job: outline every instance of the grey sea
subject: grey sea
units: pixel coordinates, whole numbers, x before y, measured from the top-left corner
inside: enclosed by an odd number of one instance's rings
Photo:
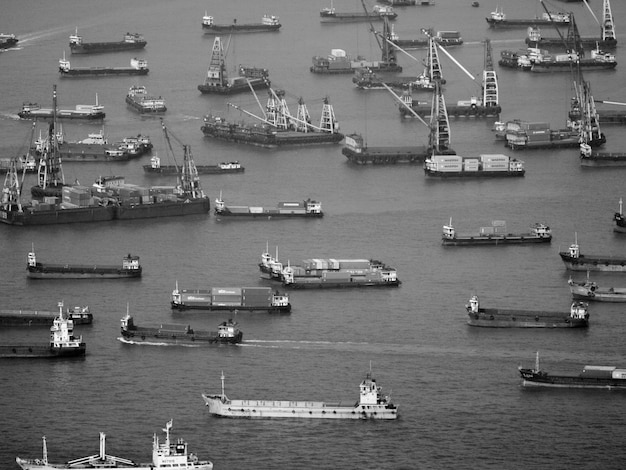
[[[151,136],[156,154],[166,161],[167,147],[158,117],[141,117],[126,107],[124,99],[130,86],[140,84],[166,100],[168,110],[163,117],[181,158],[180,142],[190,145],[197,165],[239,160],[246,168],[245,174],[201,176],[205,192],[233,204],[267,205],[310,198],[321,200],[325,218],[312,220],[219,220],[213,215],[43,227],[0,227],[0,287],[3,309],[56,309],[57,302],[91,307],[94,325],[75,327],[87,344],[87,357],[77,361],[3,360],[0,364],[1,469],[17,468],[15,457],[41,457],[41,436],[47,436],[49,461],[61,462],[98,453],[98,432],[107,434],[107,453],[143,462],[150,461],[152,435],[173,418],[173,435],[186,438],[191,451],[214,462],[215,469],[362,468],[409,469],[485,468],[624,469],[625,395],[616,391],[530,390],[522,388],[517,366],[532,366],[537,350],[545,370],[575,372],[587,364],[626,367],[626,317],[620,304],[591,304],[589,330],[480,329],[467,326],[464,304],[476,293],[485,307],[570,310],[569,275],[557,255],[577,238],[583,253],[624,254],[626,237],[612,232],[612,217],[625,193],[626,168],[598,169],[580,167],[578,149],[513,151],[494,140],[493,120],[451,119],[452,147],[461,155],[504,153],[525,161],[525,178],[447,180],[427,179],[420,165],[352,166],[341,153],[341,145],[272,150],[230,144],[205,138],[200,129],[204,115],[214,113],[232,120],[253,120],[228,102],[259,115],[259,105],[251,93],[229,97],[201,95],[196,88],[205,78],[214,36],[204,35],[200,24],[205,11],[219,23],[260,21],[263,14],[279,15],[282,25],[280,32],[225,36],[227,71],[234,76],[239,64],[268,68],[274,89],[282,89],[293,113],[301,96],[307,103],[313,122],[319,121],[323,99],[328,96],[344,133],[360,132],[370,146],[427,144],[429,130],[416,120],[400,118],[397,101],[385,90],[358,91],[348,75],[313,75],[309,70],[312,57],[340,47],[351,55],[379,59],[380,49],[367,24],[328,25],[319,22],[319,10],[330,5],[326,0],[106,0],[2,0],[0,30],[20,37],[18,48],[0,52],[0,151],[2,158],[22,154],[31,137],[31,123],[16,118],[24,101],[51,107],[53,85],[57,84],[59,108],[98,102],[105,106],[104,132],[111,141],[142,133]],[[213,330],[232,313],[173,313],[168,302],[177,281],[181,287],[264,286],[257,265],[267,244],[286,264],[309,258],[374,258],[396,268],[403,285],[396,289],[293,291],[291,315],[240,312],[235,316],[244,334],[243,345],[199,348],[128,345],[119,341],[120,318],[129,310],[138,324],[184,323],[201,330]],[[399,7],[394,29],[402,38],[420,37],[420,28],[460,31],[466,43],[448,51],[476,78],[472,80],[442,53],[446,101],[451,104],[480,93],[485,38],[491,38],[496,64],[502,49],[522,49],[527,30],[491,30],[485,20],[497,3],[484,0],[474,9],[469,0],[437,0],[434,6]],[[226,376],[226,392],[231,398],[357,401],[359,383],[369,370],[400,409],[397,421],[273,420],[228,420],[209,416],[200,393],[220,393],[220,372]],[[573,91],[571,74],[530,74],[496,66],[500,85],[501,120],[520,119],[549,122],[553,128],[564,127]],[[115,264],[127,253],[140,255],[145,275],[137,281],[28,281],[25,258],[33,245],[41,262]],[[468,232],[504,219],[512,232],[524,232],[534,221],[549,224],[554,234],[552,244],[472,248],[442,247],[441,228],[451,217],[457,229]],[[89,185],[100,175],[124,175],[128,183],[172,185],[171,178],[146,177],[142,167],[150,157],[123,163],[65,163],[65,180]],[[146,77],[60,79],[57,64],[65,51],[73,66],[127,66],[132,57],[146,58],[151,72]],[[125,32],[142,32],[148,43],[146,50],[71,57],[67,37],[77,29],[86,41],[120,41]],[[626,54],[619,45],[617,70],[585,73],[597,100],[625,101]],[[582,35],[597,35],[600,29],[583,3],[546,2],[550,8],[573,11]],[[544,11],[536,0],[500,1],[509,18],[534,17]],[[2,329],[0,342],[47,342],[47,329]],[[67,140],[79,140],[103,127],[98,123],[64,122],[63,131]],[[604,126],[606,150],[625,151],[624,126]],[[421,73],[426,51],[398,54],[405,75]],[[626,2],[612,1],[619,42],[626,23]],[[337,11],[361,11],[360,0],[334,0]],[[623,274],[600,274],[603,285],[625,285]],[[601,18],[601,0],[591,0],[590,7]],[[34,184],[35,176],[26,176],[25,189]]]

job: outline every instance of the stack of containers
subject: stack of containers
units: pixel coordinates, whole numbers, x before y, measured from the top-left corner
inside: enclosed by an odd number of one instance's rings
[[[271,306],[272,292],[271,287],[243,287],[242,290],[242,298],[241,302],[242,306],[247,307],[266,307]]]
[[[211,306],[231,306],[236,307],[242,305],[242,288],[231,288],[215,287],[211,289]]]
[[[93,203],[90,188],[83,186],[64,186],[62,189],[62,207],[64,208],[87,207]]]
[[[483,171],[508,171],[509,167],[509,157],[505,155],[501,154],[485,154],[480,156]]]

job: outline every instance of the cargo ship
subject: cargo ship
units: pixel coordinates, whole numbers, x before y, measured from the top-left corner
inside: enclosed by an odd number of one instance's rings
[[[389,267],[377,260],[357,259],[306,259],[298,266],[287,265],[282,271],[281,278],[283,286],[295,289],[318,288],[347,288],[370,287],[398,287],[401,283],[397,276],[396,269]]]
[[[576,52],[571,52],[563,54],[557,54],[553,56],[541,52],[535,55],[530,70],[531,72],[540,73],[565,72],[571,72],[571,65],[573,63],[582,70],[613,70],[617,65],[616,56],[610,52],[602,51],[597,47],[591,51],[591,58],[584,58]]]
[[[210,414],[220,417],[239,418],[289,418],[326,419],[378,419],[385,420],[398,419],[398,408],[389,397],[382,394],[382,388],[377,384],[370,371],[360,385],[360,395],[356,403],[328,402],[282,400],[269,399],[263,400],[248,399],[244,400],[231,400],[224,393],[224,373],[221,374],[222,390],[221,395],[212,395],[203,393],[202,396]]]
[[[559,255],[563,261],[567,270],[578,271],[590,271],[613,272],[626,272],[626,257],[621,256],[595,255],[581,255],[577,240],[569,246],[569,251],[563,252],[559,252]]]
[[[142,268],[139,261],[139,256],[128,255],[123,257],[121,266],[105,265],[52,264],[37,262],[34,250],[28,253],[27,277],[30,279],[124,279],[141,277],[142,273]]]
[[[233,161],[231,162],[222,162],[216,165],[196,165],[196,167],[198,174],[217,174],[240,173],[244,172],[245,168],[237,161]],[[161,165],[160,157],[156,156],[151,157],[150,165],[143,165],[144,170],[148,175],[169,174],[181,174],[181,167],[177,165]]]
[[[309,199],[303,201],[289,202],[279,202],[276,207],[248,206],[238,206],[226,205],[220,192],[220,197],[215,200],[215,208],[214,206],[215,215],[221,217],[230,217],[263,218],[269,219],[278,218],[290,218],[294,217],[303,218],[320,218],[324,215],[321,207],[321,203],[317,201]]]
[[[391,20],[395,20],[398,15],[391,6],[375,5],[370,11],[356,12],[337,12],[331,2],[331,7],[325,7],[320,12],[320,19],[321,23],[337,23],[360,22],[383,21],[384,19]]]
[[[19,40],[14,34],[10,34],[0,33],[0,49],[8,49],[13,47],[16,46],[19,41]]]
[[[263,123],[259,125],[253,125],[243,122],[230,122],[218,116],[208,115],[204,117],[204,125],[200,128],[205,136],[230,142],[247,144],[267,148],[290,146],[333,144],[339,143],[345,136],[339,132],[339,126],[332,106],[326,96],[323,100],[322,114],[319,127],[311,123],[310,116],[304,100],[300,99],[298,105],[298,110],[295,116],[291,115],[284,99],[284,92],[280,90],[275,91],[270,88],[266,114],[267,119],[255,115],[231,103],[228,104]]]
[[[149,71],[146,59],[131,58],[129,67],[84,67],[72,68],[69,60],[65,60],[65,56],[59,60],[59,71],[62,77],[76,78],[110,76],[137,75],[147,75]]]
[[[171,309],[181,310],[194,309],[213,311],[263,311],[271,313],[287,313],[292,312],[288,294],[280,293],[269,287],[215,287],[207,289],[179,289],[177,282],[172,294]]]
[[[548,123],[543,122],[525,121],[516,119],[508,121],[504,125],[504,130],[506,146],[515,150],[550,148],[578,148],[580,144],[579,139],[579,131],[571,128],[552,130]]]
[[[207,34],[222,34],[245,33],[268,32],[278,32],[282,25],[281,24],[278,16],[264,14],[259,23],[238,23],[237,19],[233,19],[233,24],[216,24],[213,16],[209,16],[206,10],[202,20],[202,25],[203,31]]]
[[[613,219],[615,223],[614,232],[622,233],[626,233],[626,218],[624,218],[623,209],[623,201],[620,197],[619,204],[619,211],[615,213]]]
[[[196,331],[190,325],[182,324],[162,324],[158,326],[151,327],[135,326],[133,317],[127,313],[121,320],[121,340],[128,343],[135,344],[152,344],[156,345],[163,344],[188,345],[219,344],[236,344],[242,342],[243,333],[238,327],[237,323],[230,320],[222,322],[218,326],[217,331]]]
[[[361,56],[354,58],[346,54],[346,51],[342,49],[331,49],[329,56],[313,56],[310,72],[320,74],[351,74],[360,69],[367,69],[377,71],[402,72],[402,67],[396,63],[391,63],[383,58],[382,60],[367,60]]]
[[[436,43],[446,47],[462,45],[463,43],[463,39],[459,31],[437,31],[436,33],[431,29],[427,30],[422,28],[422,32],[428,36],[432,35]],[[390,41],[394,44],[406,50],[424,48],[428,47],[429,43],[428,37],[415,39],[401,39],[394,29],[392,24],[391,31]]]
[[[478,296],[473,295],[466,306],[469,326],[501,328],[577,328],[588,327],[589,314],[587,304],[583,302],[572,302],[569,312],[547,311],[535,311],[523,309],[510,309],[484,308],[480,307]]]
[[[74,142],[58,141],[58,153],[64,162],[82,162],[125,161],[139,157],[151,151],[153,146],[149,137],[140,134],[132,137],[127,137],[113,144],[109,144],[102,131],[95,133],[90,133],[86,139]]]
[[[360,89],[385,89],[387,88],[416,91],[433,91],[435,87],[434,81],[429,76],[427,70],[417,76],[396,76],[386,73],[377,73],[371,70],[366,68],[355,71],[352,81]]]
[[[585,282],[579,282],[575,281],[570,277],[567,284],[570,286],[570,290],[574,299],[581,299],[589,301],[610,302],[626,302],[626,288],[614,287],[601,287],[594,281],[590,281],[588,277]]]
[[[56,119],[100,120],[103,120],[106,116],[103,105],[98,104],[97,95],[96,96],[96,105],[76,105],[74,109],[56,109]],[[50,108],[43,108],[37,103],[29,103],[22,104],[21,111],[16,114],[22,119],[53,119],[54,110]]]
[[[128,105],[133,109],[141,114],[164,113],[167,109],[164,98],[160,97],[154,97],[148,95],[146,87],[141,85],[132,85],[130,88],[125,100]]]
[[[239,66],[239,77],[229,78],[226,72],[225,55],[220,36],[215,36],[211,56],[205,80],[203,84],[198,85],[198,90],[203,94],[218,94],[227,95],[246,92],[256,89],[266,89],[270,87],[269,73],[267,69],[252,67],[247,67]]]
[[[75,34],[69,37],[69,46],[72,54],[87,54],[113,52],[130,50],[143,49],[147,43],[141,34],[135,33],[126,33],[124,36],[122,41],[108,42],[83,42],[82,36],[78,36],[77,28]]]
[[[16,457],[16,461],[22,470],[59,470],[73,468],[79,469],[96,468],[114,468],[120,470],[159,470],[177,468],[188,470],[213,470],[213,463],[207,460],[201,460],[193,453],[188,453],[188,443],[179,438],[174,442],[170,440],[170,430],[173,424],[171,419],[163,430],[166,434],[165,440],[162,444],[155,433],[153,437],[152,459],[150,463],[140,463],[127,459],[106,454],[106,433],[100,433],[99,454],[71,460],[64,463],[49,463],[47,447],[45,435],[43,439],[43,458],[27,459]],[[126,443],[129,447],[131,444]]]
[[[485,17],[490,27],[497,28],[511,28],[535,26],[542,26],[567,27],[570,23],[572,15],[570,13],[556,12],[544,12],[541,17],[526,19],[509,19],[501,8],[497,7],[495,11],[491,12],[490,17]]]
[[[604,366],[586,365],[580,374],[561,373],[555,374],[541,370],[539,366],[539,356],[537,352],[535,369],[518,367],[522,380],[522,385],[529,387],[575,388],[618,390],[626,389],[626,369],[620,369],[614,366]]]
[[[516,244],[545,243],[550,243],[552,239],[551,229],[547,225],[540,223],[536,223],[530,226],[530,232],[516,234],[512,233],[508,233],[505,221],[493,221],[491,226],[487,227],[481,227],[479,233],[457,233],[452,224],[452,218],[448,224],[443,226],[442,243],[445,246],[497,245]]]
[[[580,146],[580,162],[581,166],[592,167],[621,167],[626,166],[626,152],[593,151],[590,145],[583,143]]]
[[[360,134],[354,133],[345,136],[345,143],[341,153],[347,158],[349,162],[362,165],[367,164],[381,165],[403,163],[422,163],[430,153],[428,146],[407,146],[371,147],[365,144],[363,137]]]
[[[82,337],[76,337],[73,333],[74,323],[63,310],[63,302],[59,302],[59,311],[50,328],[50,340],[48,345],[33,344],[7,345],[0,345],[0,358],[62,358],[84,356],[86,351],[86,344],[82,341]]]
[[[483,154],[476,157],[463,157],[459,155],[447,155],[433,155],[425,159],[424,164],[424,171],[426,175],[446,178],[453,177],[523,177],[525,174],[524,163],[514,158],[501,154]]]
[[[5,326],[51,326],[60,313],[54,311],[34,310],[0,310],[0,325]],[[65,317],[73,322],[74,325],[81,324],[92,324],[93,317],[88,306],[75,306],[71,308],[68,307],[65,312]]]

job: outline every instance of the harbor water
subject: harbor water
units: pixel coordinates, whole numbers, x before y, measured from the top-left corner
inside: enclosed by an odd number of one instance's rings
[[[210,113],[236,120],[254,121],[228,102],[260,115],[259,105],[251,93],[229,96],[202,95],[197,88],[206,75],[214,38],[200,28],[205,10],[219,23],[257,23],[264,14],[280,16],[280,32],[225,36],[227,72],[234,77],[239,64],[268,68],[273,88],[282,90],[293,114],[302,96],[315,123],[319,122],[324,97],[329,98],[343,133],[361,132],[369,146],[427,145],[428,129],[417,120],[400,118],[396,99],[384,90],[358,91],[348,75],[315,75],[309,71],[312,55],[328,55],[333,48],[378,61],[380,50],[368,24],[320,24],[319,10],[330,5],[326,0],[203,1],[125,0],[3,0],[0,31],[18,35],[19,47],[0,52],[2,91],[0,99],[0,157],[22,155],[29,142],[32,123],[16,117],[24,101],[51,107],[53,85],[57,84],[59,109],[98,102],[105,107],[104,133],[110,141],[148,133],[163,164],[170,164],[159,117],[138,115],[123,101],[131,85],[145,85],[149,94],[165,98],[168,110],[163,116],[180,163],[183,143],[190,145],[197,165],[239,160],[246,173],[201,176],[202,186],[213,202],[221,194],[226,204],[271,206],[281,201],[319,200],[326,215],[321,219],[263,220],[221,220],[211,215],[35,227],[0,226],[0,282],[4,309],[55,310],[60,300],[67,306],[90,305],[94,325],[75,327],[88,346],[84,360],[4,360],[0,363],[1,469],[17,468],[15,457],[41,458],[41,436],[46,436],[50,462],[61,462],[98,453],[98,432],[107,433],[107,454],[149,462],[152,436],[173,418],[173,436],[185,437],[191,451],[214,462],[215,469],[369,468],[485,468],[623,469],[626,395],[613,391],[525,390],[517,366],[533,366],[537,350],[544,370],[576,372],[588,364],[626,367],[626,321],[621,304],[591,304],[589,329],[484,329],[467,326],[465,305],[475,293],[484,307],[570,311],[569,274],[558,256],[577,238],[583,254],[624,255],[626,236],[613,233],[612,217],[624,192],[626,168],[581,168],[577,149],[513,151],[494,139],[493,120],[451,118],[451,145],[459,155],[505,154],[525,161],[526,177],[449,180],[427,179],[420,165],[355,166],[348,163],[339,144],[304,148],[261,149],[211,140],[200,132],[203,116]],[[476,79],[471,79],[441,52],[447,104],[480,94],[485,38],[490,38],[500,86],[501,118],[548,122],[554,128],[564,128],[573,91],[570,73],[536,74],[498,67],[499,51],[523,49],[526,29],[490,29],[485,20],[497,3],[439,0],[432,6],[399,7],[394,29],[402,38],[421,37],[420,28],[461,32],[465,44],[448,50]],[[292,314],[175,312],[169,308],[173,288],[268,286],[256,266],[267,244],[287,264],[307,258],[378,259],[397,269],[400,288],[291,291]],[[356,403],[359,384],[369,370],[399,408],[398,421],[284,420],[228,420],[209,416],[200,393],[221,393],[220,373],[225,375],[226,394],[233,399],[304,400]],[[239,322],[244,342],[239,346],[191,347],[131,345],[120,342],[120,319],[128,309],[139,326],[181,322],[211,332],[231,316]],[[140,256],[144,274],[138,280],[28,280],[26,274],[27,254],[33,246],[42,263],[118,264],[127,253]],[[552,228],[552,244],[444,248],[440,231],[450,218],[458,231],[469,232],[503,219],[511,232],[526,232],[531,224],[542,221]],[[144,174],[150,155],[124,163],[64,163],[65,181],[90,185],[98,176],[124,175],[129,184],[172,185],[172,177]],[[126,66],[133,57],[148,59],[148,76],[61,79],[57,63],[65,51],[73,66]],[[121,40],[125,32],[141,32],[149,44],[142,51],[70,56],[68,38],[77,27],[85,42]],[[626,54],[619,44],[616,70],[584,73],[597,100],[624,101]],[[0,344],[47,342],[47,328],[0,328]],[[600,28],[583,4],[555,2],[549,6],[574,12],[582,36],[599,35]],[[538,0],[499,2],[510,18],[541,16]],[[103,127],[98,123],[65,121],[62,127],[66,140],[80,140]],[[607,152],[626,150],[624,126],[604,125]],[[398,57],[406,75],[422,73],[425,49]],[[612,7],[621,44],[626,3],[614,0]],[[597,274],[601,285],[626,286],[623,274]],[[360,0],[334,0],[337,11],[362,11]],[[590,6],[601,19],[601,0],[593,1]],[[430,101],[430,94],[416,91],[415,99]],[[26,176],[25,194],[36,176]],[[257,93],[262,106],[268,95]]]

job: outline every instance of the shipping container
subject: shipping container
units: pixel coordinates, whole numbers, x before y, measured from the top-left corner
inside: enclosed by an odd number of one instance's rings
[[[215,287],[211,289],[211,295],[236,295],[241,296],[242,292],[242,288],[228,287],[230,288],[222,287]]]
[[[506,155],[500,154],[482,154],[484,155],[480,155],[480,160],[483,162],[508,162],[510,158]]]

